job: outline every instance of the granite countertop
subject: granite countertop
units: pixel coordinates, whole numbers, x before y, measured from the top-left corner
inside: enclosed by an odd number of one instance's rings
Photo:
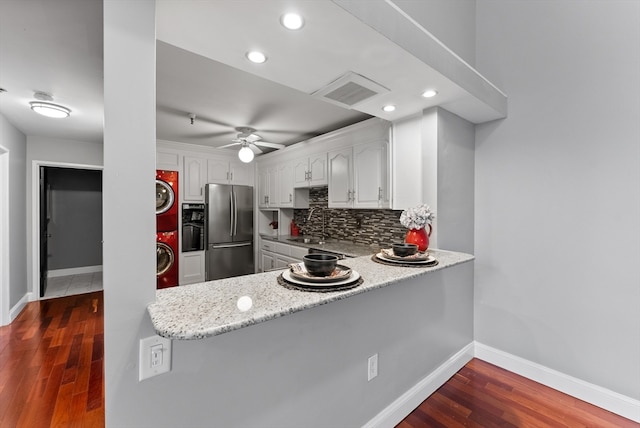
[[[320,293],[288,289],[278,284],[277,279],[282,271],[274,271],[181,286],[157,290],[156,301],[148,306],[148,311],[157,334],[170,339],[201,339],[217,335],[332,302],[372,290],[392,285],[406,279],[426,275],[432,272],[473,260],[473,256],[468,254],[432,249],[428,251],[440,262],[436,266],[427,268],[392,266],[380,264],[371,260],[371,252],[366,256],[344,259],[339,262],[358,272],[363,279],[363,283],[358,287],[342,291]]]
[[[380,246],[376,245],[370,246],[361,244],[357,244],[349,241],[344,241],[329,239],[323,244],[308,244],[298,241],[293,241],[289,239],[299,239],[307,236],[300,236],[294,237],[287,235],[282,236],[268,235],[260,235],[262,239],[307,248],[319,249],[345,255],[349,257],[356,257],[368,255],[371,255],[379,251]]]

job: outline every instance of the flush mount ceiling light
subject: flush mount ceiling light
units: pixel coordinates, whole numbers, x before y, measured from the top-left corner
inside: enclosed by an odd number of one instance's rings
[[[251,162],[254,158],[254,154],[250,147],[249,149],[249,147],[247,143],[243,144],[241,149],[239,150],[238,155],[239,158],[242,162],[247,163]]]
[[[267,58],[265,54],[259,51],[250,51],[246,53],[246,58],[250,61],[254,63],[259,64],[266,62]]]
[[[34,101],[29,103],[32,110],[35,112],[48,117],[57,118],[65,118],[69,116],[71,112],[71,110],[61,105],[50,102],[53,101],[53,97],[48,93],[36,91],[33,97],[40,101]]]
[[[428,98],[434,97],[434,96],[438,94],[438,93],[436,90],[432,89],[427,89],[429,90],[425,90],[422,94],[423,97]]]
[[[36,102],[30,102],[30,106],[33,111],[40,114],[48,117],[57,118],[65,118],[69,116],[71,112],[71,110],[63,106],[57,104],[45,102],[38,101]]]
[[[394,105],[385,105],[382,109],[383,111],[388,112],[392,112],[396,110],[396,106]]]
[[[288,29],[293,30],[298,30],[304,26],[304,19],[299,15],[295,13],[287,13],[281,16],[280,21],[283,26]]]

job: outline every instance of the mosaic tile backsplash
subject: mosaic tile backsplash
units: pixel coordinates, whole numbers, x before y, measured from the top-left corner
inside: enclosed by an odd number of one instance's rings
[[[322,217],[324,213],[325,225],[324,234],[326,238],[350,241],[358,244],[369,245],[385,245],[395,242],[402,242],[407,230],[398,222],[402,210],[378,209],[328,209],[328,187],[321,187],[309,189],[309,209],[294,209],[294,220],[303,235],[322,236]],[[312,208],[317,208],[313,213],[311,219],[307,221],[309,213]]]

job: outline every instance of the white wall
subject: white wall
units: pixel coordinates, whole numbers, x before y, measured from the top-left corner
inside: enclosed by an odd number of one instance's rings
[[[33,177],[38,177],[38,164],[51,165],[68,165],[72,164],[90,167],[101,167],[103,163],[103,145],[99,144],[79,141],[38,136],[27,136],[26,147],[26,214],[27,218],[26,239],[27,254],[26,258],[27,268],[27,279],[29,286],[29,291],[34,291],[39,278],[33,273],[38,271],[38,267],[33,265],[33,248],[34,232],[38,234],[38,229],[33,223],[33,201],[38,195],[34,191],[34,182]]]
[[[542,2],[538,1],[480,0],[477,4],[477,69],[509,94],[509,118],[476,127],[476,258],[475,335],[477,341],[635,399],[640,399],[640,175],[640,1]]]
[[[25,190],[25,175],[26,137],[0,113],[0,146],[8,150],[9,208],[9,231],[8,235],[9,243],[9,261],[8,265],[9,271],[9,308],[14,307],[28,292],[25,261],[26,249],[24,238],[27,226],[24,210],[26,205]]]
[[[405,0],[391,0],[395,4],[469,64],[474,67],[475,61],[475,34],[476,0],[431,0],[427,1]]]
[[[103,232],[103,264],[105,352],[105,410],[107,427],[136,426],[155,426],[154,419],[173,411],[173,406],[160,403],[152,394],[146,394],[144,388],[151,385],[138,383],[138,359],[139,339],[153,334],[145,307],[155,299],[156,279],[155,237],[156,231],[154,202],[156,141],[155,130],[155,0],[140,0],[133,2],[105,0],[104,5],[104,109]],[[122,408],[135,407],[136,415],[128,420]],[[184,390],[184,396],[189,397],[189,390]],[[154,391],[161,396],[164,391]]]

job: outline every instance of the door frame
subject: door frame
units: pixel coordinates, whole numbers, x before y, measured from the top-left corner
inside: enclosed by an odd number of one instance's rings
[[[10,323],[10,297],[9,293],[10,281],[9,268],[10,270],[9,251],[9,160],[9,150],[0,144],[0,325],[4,326]]]
[[[32,233],[31,264],[31,301],[40,300],[40,286],[39,282],[40,274],[40,203],[39,193],[40,189],[39,180],[39,171],[41,166],[46,167],[54,167],[84,170],[97,170],[104,171],[103,165],[82,164],[63,162],[59,162],[36,160],[32,160],[32,175],[31,192],[32,206],[31,210],[32,216],[32,223],[31,227]]]

